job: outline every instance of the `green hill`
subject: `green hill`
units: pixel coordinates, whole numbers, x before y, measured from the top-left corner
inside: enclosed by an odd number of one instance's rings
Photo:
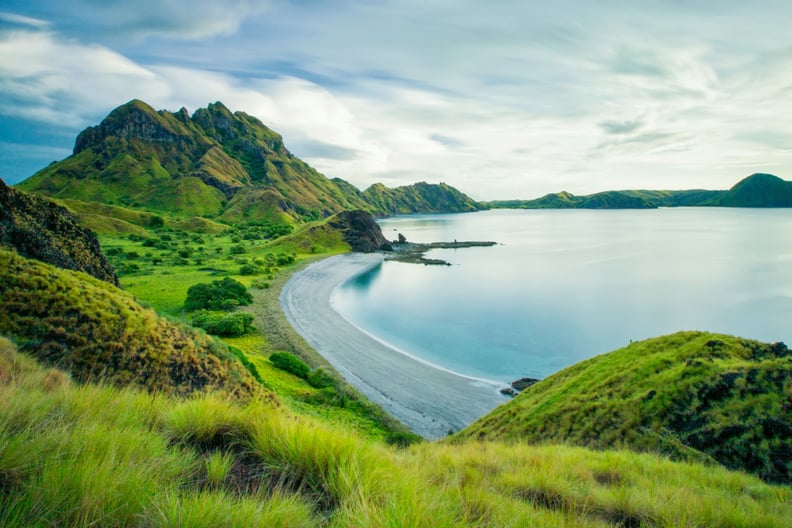
[[[655,204],[641,196],[634,195],[621,191],[609,191],[583,196],[578,196],[564,191],[559,193],[552,193],[534,200],[510,200],[486,202],[486,206],[493,208],[547,209],[566,209],[570,208],[581,209],[640,209],[655,208]]]
[[[375,212],[388,215],[393,214],[459,212],[469,212],[479,210],[481,206],[468,196],[454,188],[443,183],[437,184],[428,184],[423,181],[412,185],[403,186],[392,189],[380,184],[374,184],[362,192],[362,196],[366,202],[372,206]]]
[[[258,385],[238,360],[219,342],[190,328],[169,322],[156,315],[153,310],[143,308],[132,296],[117,288],[83,273],[59,269],[0,249],[0,333],[14,337],[24,349],[46,364],[58,367],[80,381],[106,381],[121,385],[135,384],[157,392],[184,394],[206,390],[222,390],[249,397]]]
[[[0,248],[11,248],[23,256],[36,259],[63,268],[85,272],[117,286],[118,279],[114,270],[102,253],[96,236],[89,230],[80,226],[72,215],[65,209],[47,200],[26,194],[9,187],[0,178]]]
[[[713,459],[727,467],[752,472],[769,481],[788,483],[792,482],[792,376],[792,354],[783,343],[767,344],[728,336],[696,332],[683,332],[636,343],[624,348],[574,365],[530,387],[511,402],[497,409],[458,434],[457,439],[513,441],[536,443],[554,442],[602,449],[623,448],[667,454],[680,459]]]
[[[49,526],[230,527],[472,527],[568,527],[593,528],[674,526],[787,527],[792,523],[792,492],[787,488],[767,485],[753,477],[712,466],[676,463],[655,456],[557,446],[538,447],[474,442],[462,445],[422,444],[399,449],[362,437],[339,425],[330,426],[313,417],[298,418],[266,401],[235,402],[216,394],[186,399],[106,386],[72,384],[62,372],[45,368],[0,337],[0,499],[0,525],[7,527]]]
[[[478,208],[474,201],[450,186],[424,183],[392,190],[377,185],[376,190],[364,193],[340,179],[330,180],[288,151],[281,136],[245,112],[232,112],[219,102],[197,110],[190,116],[185,108],[175,113],[155,110],[142,101],[134,100],[115,109],[98,126],[86,128],[77,138],[72,156],[50,165],[19,185],[19,189],[67,201],[96,202],[114,207],[83,215],[93,226],[102,230],[100,215],[111,218],[106,229],[133,231],[117,220],[144,227],[122,209],[141,210],[175,218],[204,217],[225,224],[271,221],[297,223],[322,219],[344,210],[362,209],[378,214],[467,211]]]
[[[771,174],[754,174],[739,182],[723,195],[720,205],[734,207],[792,207],[792,183],[772,175]]]

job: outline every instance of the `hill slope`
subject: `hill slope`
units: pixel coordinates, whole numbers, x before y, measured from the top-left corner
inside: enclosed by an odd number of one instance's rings
[[[81,271],[117,286],[118,279],[114,270],[100,250],[99,242],[91,231],[78,225],[75,219],[63,208],[47,200],[26,194],[9,187],[0,178],[0,247],[12,248],[21,255],[39,260],[62,268]]]
[[[792,483],[792,357],[792,353],[782,343],[770,345],[729,336],[695,332],[682,332],[669,336],[643,341],[570,367],[532,386],[513,400],[459,433],[458,438],[539,442],[560,442],[603,449],[617,447],[664,453],[681,458],[699,458],[702,453],[727,467],[752,472],[769,481]]]
[[[739,182],[721,197],[721,205],[733,207],[792,207],[792,183],[772,175],[759,173],[750,176]]]
[[[190,116],[185,108],[177,112],[157,111],[142,101],[134,100],[115,109],[98,126],[86,128],[76,139],[73,155],[44,169],[19,185],[20,189],[61,199],[100,203],[185,217],[207,217],[228,224],[262,221],[300,222],[321,219],[344,210],[360,209],[379,214],[398,212],[451,212],[476,209],[475,201],[449,186],[424,184],[414,187],[387,191],[388,200],[373,200],[343,180],[330,180],[288,151],[281,136],[245,112],[232,112],[219,102],[197,110]],[[104,210],[109,216],[121,210]]]
[[[63,369],[81,382],[105,380],[120,385],[135,384],[154,391],[182,394],[205,390],[222,390],[249,397],[259,386],[245,368],[219,342],[190,328],[170,323],[156,315],[152,310],[143,308],[128,294],[106,283],[82,273],[59,269],[0,249],[0,333],[16,338],[26,350],[45,363]]]
[[[424,444],[398,450],[363,438],[345,429],[325,426],[315,418],[297,418],[279,408],[254,400],[241,405],[212,394],[186,400],[94,385],[74,386],[53,370],[45,370],[0,337],[0,494],[0,525],[10,527],[45,526],[99,526],[358,527],[412,526],[475,527],[563,527],[602,528],[649,526],[746,526],[787,528],[792,522],[792,492],[787,488],[769,486],[752,477],[702,465],[676,463],[653,456],[622,452],[599,452],[560,446],[508,446],[497,443],[461,445]]]

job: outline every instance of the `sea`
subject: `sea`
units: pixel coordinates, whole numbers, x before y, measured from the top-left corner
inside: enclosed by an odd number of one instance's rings
[[[792,344],[792,209],[664,208],[647,210],[493,210],[473,213],[396,216],[378,221],[387,239],[396,239],[400,233],[413,242],[455,241],[495,241],[495,246],[430,251],[426,257],[446,260],[451,266],[435,266],[387,261],[338,287],[331,296],[331,304],[343,317],[396,349],[457,373],[506,383],[521,377],[543,378],[577,362],[627,345],[631,342],[684,330],[707,330],[770,342],[783,341]]]

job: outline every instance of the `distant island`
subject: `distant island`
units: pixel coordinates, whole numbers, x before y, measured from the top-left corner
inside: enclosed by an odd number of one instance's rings
[[[634,190],[608,191],[587,195],[579,196],[566,192],[552,193],[533,200],[499,200],[480,203],[485,208],[540,209],[648,209],[662,207],[748,207],[755,208],[792,207],[792,183],[770,174],[756,173],[742,180],[728,190],[678,190],[674,191],[656,190]]]

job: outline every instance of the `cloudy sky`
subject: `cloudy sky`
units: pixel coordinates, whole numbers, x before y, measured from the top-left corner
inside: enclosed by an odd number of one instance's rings
[[[341,177],[362,188],[379,181],[391,186],[419,181],[448,182],[478,199],[531,198],[564,189],[578,194],[624,188],[727,188],[752,172],[770,172],[792,180],[792,3],[787,1],[683,0],[559,0],[552,2],[517,0],[222,0],[114,0],[4,0],[0,6],[0,177],[13,184],[52,162],[70,155],[76,134],[131,98],[140,98],[160,110],[196,109],[218,100],[230,108],[254,115],[283,135],[288,148],[330,177]]]

